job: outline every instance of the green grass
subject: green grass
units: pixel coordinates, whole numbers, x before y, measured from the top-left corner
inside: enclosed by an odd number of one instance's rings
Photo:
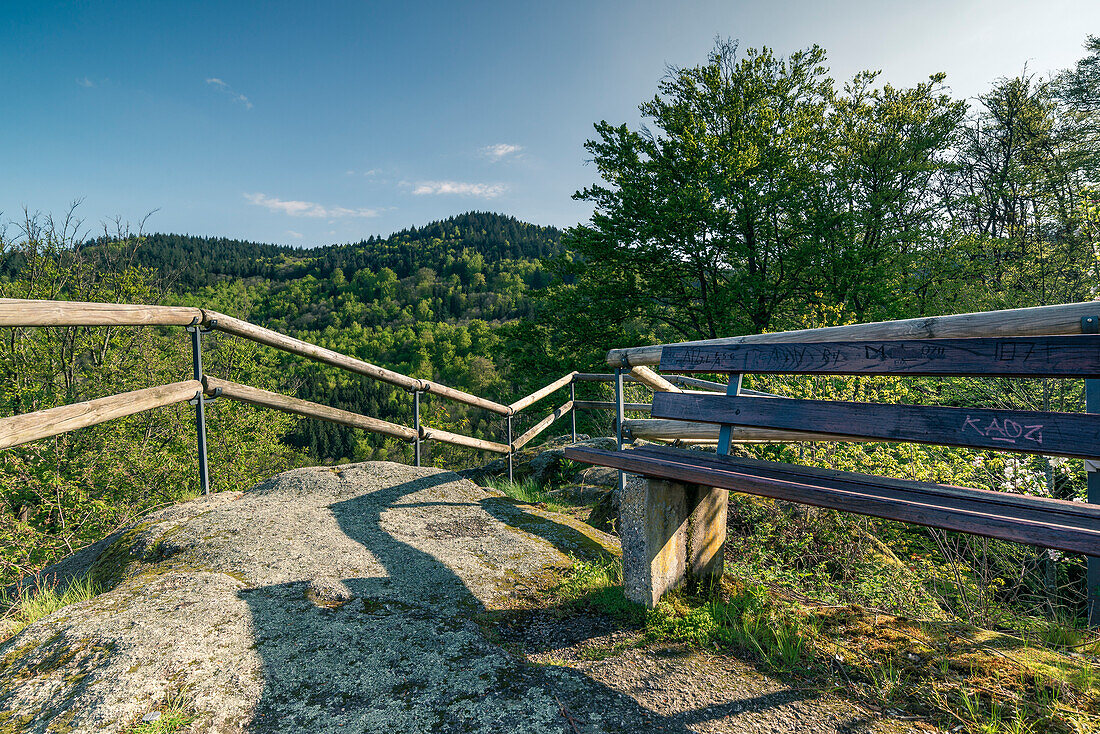
[[[179,691],[169,694],[156,710],[162,715],[154,721],[142,721],[132,726],[126,730],[126,734],[172,734],[194,722],[197,717],[193,712],[190,700],[185,691]]]
[[[0,592],[0,605],[7,609],[4,615],[15,621],[14,627],[9,630],[9,634],[15,634],[31,624],[71,604],[91,599],[100,592],[91,578],[83,577],[71,581],[62,592],[57,586],[44,583],[37,579],[33,586],[24,586],[13,599],[4,592]]]
[[[570,506],[560,503],[532,478],[528,477],[517,482],[511,482],[504,478],[490,478],[485,480],[485,485],[523,503],[534,505],[542,505],[552,511],[560,511],[566,509]]]
[[[1086,734],[1099,731],[1100,691],[1095,660],[1062,657],[1054,650],[962,624],[939,620],[918,622],[854,605],[823,605],[795,600],[777,588],[727,575],[720,582],[698,593],[670,592],[652,610],[626,600],[623,594],[621,560],[609,559],[590,562],[574,560],[572,571],[550,593],[562,608],[588,608],[622,619],[640,629],[639,643],[677,642],[691,646],[733,653],[754,660],[763,670],[827,689],[839,688],[874,707],[897,707],[968,734]],[[1069,641],[1052,631],[1050,642],[1064,644]]]

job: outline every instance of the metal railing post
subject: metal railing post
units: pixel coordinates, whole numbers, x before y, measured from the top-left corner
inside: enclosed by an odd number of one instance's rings
[[[617,450],[621,451],[623,447],[623,424],[625,420],[624,386],[623,373],[623,369],[619,366],[615,371],[616,424],[616,432]],[[625,475],[621,469],[618,473],[618,488],[621,495],[625,488]]]
[[[1087,616],[1089,627],[1100,627],[1100,557],[1086,556]],[[1093,460],[1086,460],[1087,492],[1086,498],[1088,503],[1100,504],[1100,462]],[[1100,413],[1100,379],[1085,379],[1085,412],[1090,413]],[[1082,332],[1086,334],[1100,333],[1100,314],[1086,317],[1081,318]]]
[[[720,428],[718,445],[716,449],[716,453],[722,455],[729,455],[731,446],[731,441],[732,427],[728,424],[722,424]],[[729,376],[726,392],[727,396],[736,396],[740,393],[742,381],[742,375],[738,373]]]
[[[508,455],[508,479],[511,484],[514,480],[513,478],[514,460],[513,433],[513,419],[511,413],[507,417],[507,441],[509,450]]]
[[[575,393],[575,381],[570,381],[570,401],[572,406],[570,410],[571,420],[572,443],[576,443],[577,439],[576,420],[576,411],[575,402],[576,398]]]
[[[205,414],[205,395],[201,388],[191,402],[195,407],[200,488],[203,494],[210,494],[209,470],[208,465]],[[203,329],[202,324],[194,323],[186,328],[191,333],[193,357],[193,371],[194,379],[201,382],[203,378],[203,372],[201,346],[201,336]]]
[[[412,390],[413,398],[414,428],[416,432],[416,437],[414,441],[414,461],[416,467],[421,467],[422,458],[421,453],[421,441],[420,396],[420,390]]]

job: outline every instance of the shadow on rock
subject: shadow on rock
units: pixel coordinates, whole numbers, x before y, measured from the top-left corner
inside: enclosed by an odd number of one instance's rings
[[[476,620],[486,609],[451,566],[462,564],[461,557],[448,555],[445,561],[421,548],[441,543],[477,548],[487,534],[501,531],[483,512],[492,507],[510,525],[517,508],[503,509],[490,502],[436,502],[431,490],[456,479],[452,473],[438,473],[334,503],[329,507],[344,534],[361,544],[382,564],[385,577],[332,579],[264,586],[239,592],[251,611],[257,651],[261,657],[265,688],[249,730],[257,732],[503,732],[638,731],[664,719],[647,711],[630,698],[582,676],[536,667],[486,641]],[[664,731],[688,731],[668,721]],[[422,540],[406,536],[417,530],[428,536]],[[437,505],[441,512],[424,512]]]

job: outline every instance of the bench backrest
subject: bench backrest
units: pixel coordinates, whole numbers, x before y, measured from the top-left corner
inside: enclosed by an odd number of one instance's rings
[[[660,363],[663,372],[731,373],[727,396],[692,393],[655,393],[652,416],[720,424],[719,453],[729,453],[730,425],[796,430],[871,439],[922,443],[1094,459],[1100,455],[1100,415],[977,408],[962,408],[739,396],[741,373],[925,376],[929,375],[1100,378],[1100,335],[1017,338],[929,339],[875,341],[665,346]]]

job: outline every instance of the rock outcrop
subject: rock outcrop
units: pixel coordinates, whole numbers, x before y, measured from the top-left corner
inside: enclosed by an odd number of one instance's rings
[[[186,699],[197,718],[190,730],[224,732],[290,732],[563,731],[560,707],[534,670],[487,641],[476,621],[479,614],[508,603],[508,596],[569,563],[569,556],[614,549],[611,540],[581,523],[523,506],[445,471],[382,463],[289,471],[245,493],[216,494],[168,508],[48,570],[58,581],[89,573],[108,590],[33,624],[0,646],[0,732],[82,731],[123,732],[173,699]]]

